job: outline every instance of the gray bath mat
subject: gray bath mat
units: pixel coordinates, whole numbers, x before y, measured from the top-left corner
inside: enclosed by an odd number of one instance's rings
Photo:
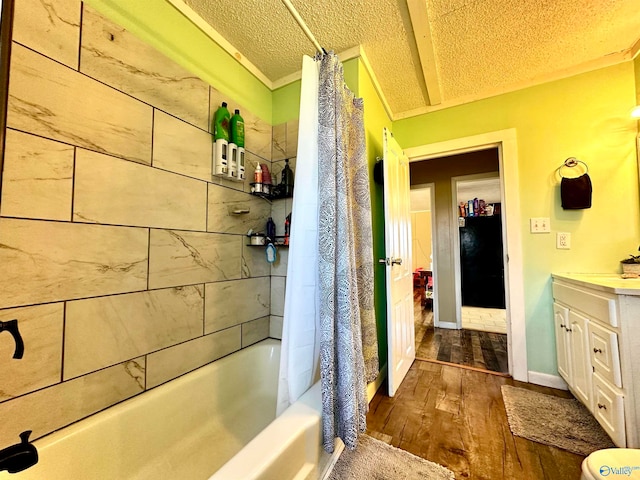
[[[328,480],[455,480],[454,473],[441,465],[431,462],[363,434],[359,438],[357,448],[353,451],[345,449],[338,460]]]
[[[510,428],[513,434],[536,442],[557,447],[575,453],[586,456],[596,450],[615,447],[606,433],[586,408],[577,400],[556,397],[513,386],[503,385],[501,389]]]

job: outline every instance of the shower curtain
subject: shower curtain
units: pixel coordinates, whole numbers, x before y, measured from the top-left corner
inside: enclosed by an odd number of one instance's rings
[[[368,165],[366,158],[362,99],[357,99],[344,83],[342,64],[332,52],[315,61],[305,56],[303,70],[295,193],[293,201],[282,345],[278,408],[279,413],[296,399],[320,377],[322,394],[323,446],[329,452],[333,451],[335,437],[341,438],[349,449],[356,448],[358,433],[365,431],[367,407],[366,384],[378,376],[377,340],[373,296],[373,257]]]

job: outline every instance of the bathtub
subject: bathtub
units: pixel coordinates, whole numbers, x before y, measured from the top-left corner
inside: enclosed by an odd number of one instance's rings
[[[317,385],[274,421],[279,362],[280,341],[268,339],[180,377],[35,441],[39,454],[39,464],[17,474],[0,473],[0,479],[27,480],[67,480],[71,478],[93,480],[208,479],[241,480],[264,478],[322,478],[331,458],[321,452],[319,423],[320,395]],[[293,471],[299,463],[300,469]]]

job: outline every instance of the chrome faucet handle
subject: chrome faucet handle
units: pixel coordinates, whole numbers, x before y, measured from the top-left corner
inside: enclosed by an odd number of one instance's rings
[[[0,321],[0,332],[7,330],[13,336],[15,343],[15,349],[13,357],[15,359],[22,359],[24,352],[24,343],[18,327],[18,320],[16,319],[6,321]]]

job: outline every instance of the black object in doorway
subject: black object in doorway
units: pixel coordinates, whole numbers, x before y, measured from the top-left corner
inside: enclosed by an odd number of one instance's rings
[[[465,227],[460,227],[460,253],[462,296],[462,305],[490,308],[505,308],[504,271],[501,218],[499,214],[491,216],[465,217]]]

